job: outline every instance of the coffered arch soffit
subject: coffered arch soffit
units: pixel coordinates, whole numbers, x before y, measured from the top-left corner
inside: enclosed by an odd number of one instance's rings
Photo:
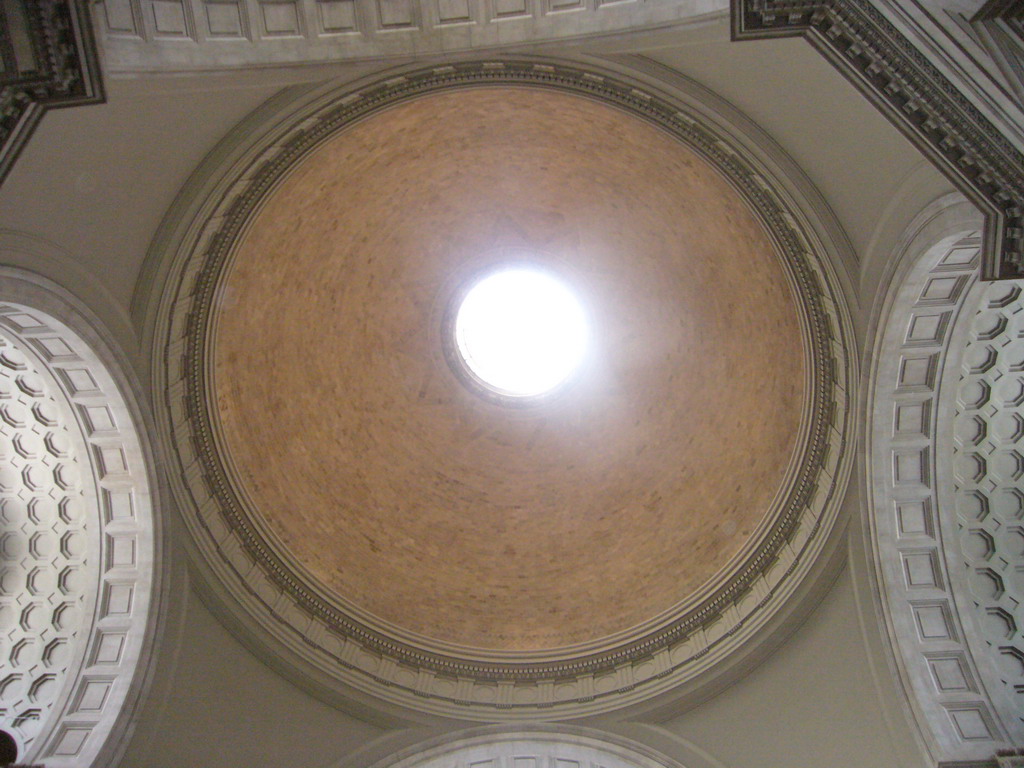
[[[1019,281],[982,282],[978,278],[982,255],[981,216],[966,201],[953,194],[928,207],[909,228],[875,342],[875,363],[871,375],[868,475],[871,489],[870,526],[875,564],[885,620],[897,667],[924,741],[936,762],[987,760],[998,750],[1010,748],[1021,740],[1020,684],[1024,671],[1018,613],[1024,545],[1021,504],[1018,405],[1021,400]]]
[[[145,685],[145,673],[155,636],[160,582],[157,503],[152,492],[150,451],[136,427],[143,421],[119,358],[105,340],[105,332],[62,291],[30,272],[9,267],[0,271],[0,394],[4,464],[0,495],[3,530],[0,552],[0,610],[3,614],[4,729],[13,735],[21,761],[57,766],[108,765],[123,749],[133,711]]]

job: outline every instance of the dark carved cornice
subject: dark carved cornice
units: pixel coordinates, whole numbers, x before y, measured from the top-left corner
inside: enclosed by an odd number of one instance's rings
[[[1024,9],[1017,0],[987,0],[971,19],[972,23],[989,20],[998,19],[1002,19],[1007,21],[1024,19]]]
[[[735,41],[802,35],[840,70],[985,216],[982,273],[984,279],[1017,278],[1024,276],[1024,156],[907,37],[867,0],[732,0],[732,36]]]
[[[8,13],[0,15],[0,150],[0,184],[6,176],[46,109],[101,102],[105,99],[88,8],[82,0],[16,0],[8,6]]]

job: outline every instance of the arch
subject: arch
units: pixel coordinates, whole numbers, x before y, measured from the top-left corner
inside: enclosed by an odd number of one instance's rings
[[[373,764],[371,768],[540,768],[557,765],[561,768],[579,768],[597,766],[604,768],[686,768],[682,764],[637,742],[590,729],[561,727],[526,726],[515,729],[496,727],[474,729],[421,743],[391,755]]]
[[[979,283],[965,299],[964,309],[952,331],[950,361],[945,374],[936,439],[937,488],[946,562],[964,633],[980,679],[959,681],[959,658],[943,659],[948,678],[959,685],[973,686],[988,696],[993,712],[992,733],[1005,732],[1005,739],[1019,746],[1024,743],[1024,616],[1019,608],[1024,601],[1024,460],[1020,443],[1024,429],[1024,308],[1020,300],[1024,279]]]
[[[6,710],[0,717],[17,744],[20,761],[45,761],[49,767],[103,765],[115,760],[129,731],[131,711],[139,696],[152,643],[157,576],[156,513],[148,450],[138,429],[141,418],[116,354],[103,338],[103,329],[56,286],[25,271],[2,267],[0,275],[0,448],[5,453],[0,488],[0,615],[0,642]]]
[[[991,688],[988,660],[977,655],[980,637],[971,612],[959,531],[964,503],[957,504],[955,488],[965,487],[961,474],[952,471],[957,452],[970,444],[969,440],[953,443],[956,415],[965,412],[965,387],[985,387],[985,382],[960,382],[965,343],[977,308],[988,311],[990,289],[1005,293],[1008,289],[979,282],[982,216],[959,195],[950,195],[927,207],[907,230],[876,331],[873,366],[869,382],[868,439],[869,526],[881,606],[897,670],[922,739],[935,762],[985,760],[1017,738],[1003,694]]]

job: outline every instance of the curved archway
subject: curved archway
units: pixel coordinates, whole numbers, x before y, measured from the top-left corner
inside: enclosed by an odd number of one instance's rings
[[[682,764],[643,745],[621,737],[612,737],[592,729],[528,726],[521,728],[482,728],[464,732],[453,740],[449,737],[420,744],[392,755],[374,764],[372,768],[480,768],[543,768],[547,766],[570,768],[597,766],[604,768],[685,768]]]
[[[1010,358],[1018,349],[1006,333],[1005,303],[1016,298],[1017,286],[979,282],[980,216],[960,197],[942,199],[924,211],[909,229],[876,338],[871,390],[868,469],[871,488],[870,522],[879,592],[895,660],[921,735],[936,762],[988,759],[1020,737],[1019,707],[996,682],[976,614],[1001,620],[1000,595],[984,591],[991,568],[973,561],[992,556],[977,545],[988,541],[993,521],[985,522],[989,491],[1008,490],[1002,478],[981,489],[979,451],[1000,449],[985,437],[1007,403],[988,404],[993,378],[1014,370]],[[993,341],[998,339],[1006,359],[998,361]],[[1006,422],[1016,423],[1015,406],[1010,402]],[[1007,551],[1013,541],[1000,542]],[[1004,636],[1011,628],[1003,621]]]
[[[0,273],[0,445],[4,458],[0,478],[0,648],[4,663],[2,728],[13,736],[21,761],[44,761],[50,766],[106,764],[117,753],[136,697],[149,649],[156,562],[155,516],[147,453],[136,425],[140,423],[115,357],[92,322],[62,292],[30,274],[8,268]]]

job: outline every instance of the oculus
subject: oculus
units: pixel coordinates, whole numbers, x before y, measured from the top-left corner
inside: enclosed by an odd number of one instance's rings
[[[586,314],[580,301],[570,288],[551,273],[537,268],[518,266],[502,266],[475,281],[461,297],[454,318],[453,339],[460,366],[472,380],[497,395],[522,400],[548,395],[568,384],[579,370],[587,353],[590,337]]]

